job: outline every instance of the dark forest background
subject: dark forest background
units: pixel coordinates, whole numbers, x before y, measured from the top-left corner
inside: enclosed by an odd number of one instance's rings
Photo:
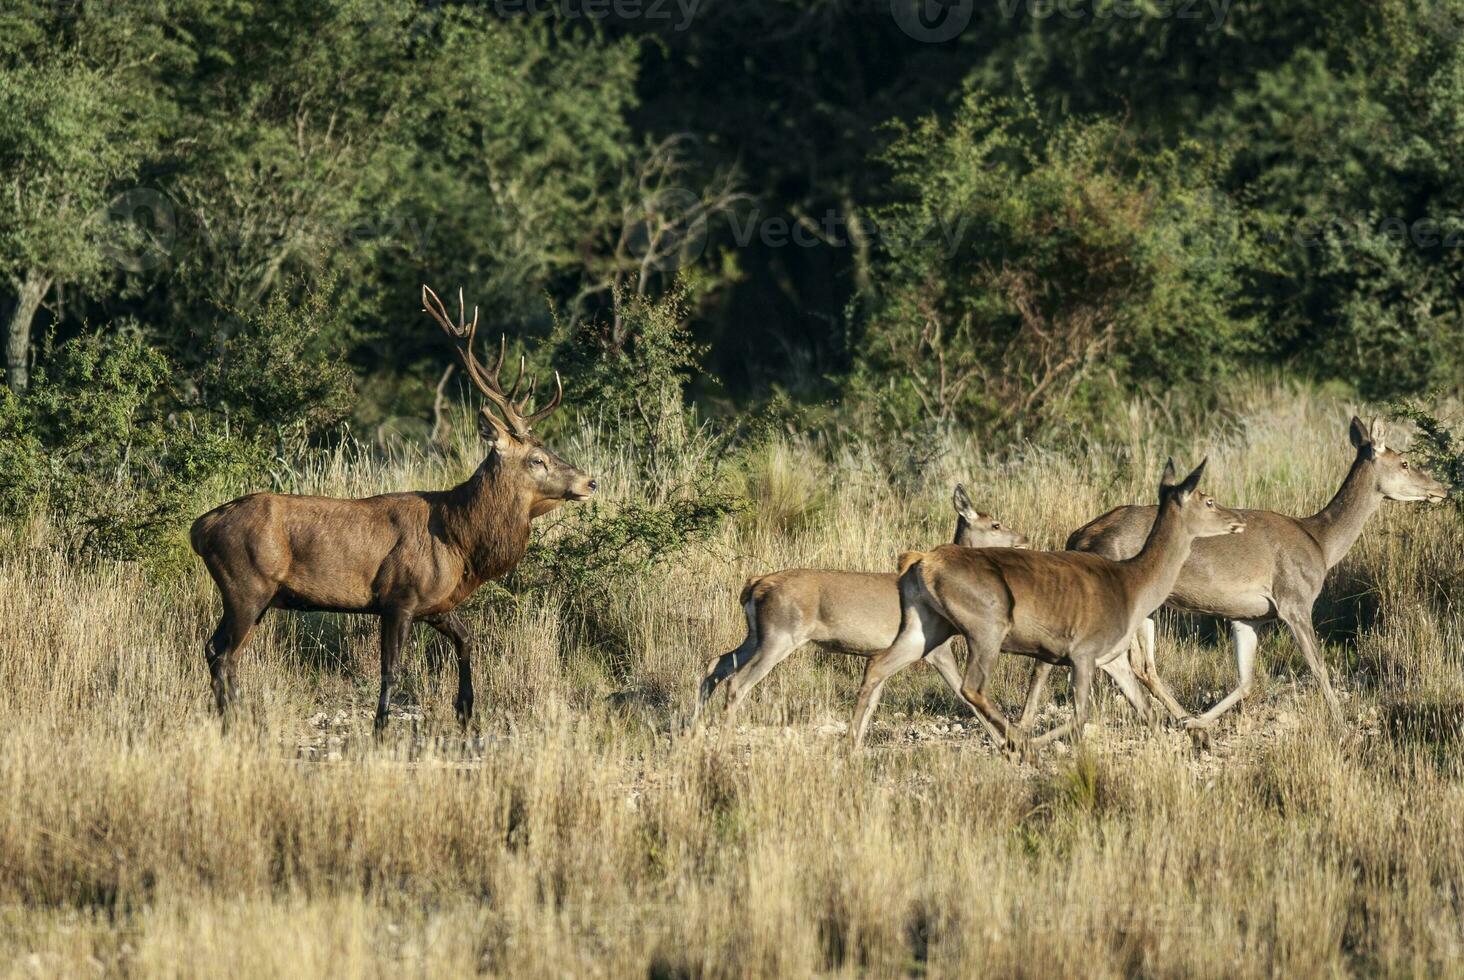
[[[0,455],[11,514],[41,497],[94,494],[98,467],[164,497],[220,470],[340,438],[426,438],[458,388],[443,339],[419,309],[422,282],[481,307],[486,334],[502,332],[537,365],[561,365],[578,408],[615,409],[614,388],[670,373],[704,417],[797,416],[801,425],[912,438],[952,425],[988,433],[991,445],[1057,439],[1112,417],[1126,397],[1221,399],[1231,375],[1266,370],[1385,399],[1458,388],[1464,356],[1459,328],[1464,224],[1464,3],[1457,0],[997,0],[946,4],[928,0],[498,0],[15,0],[0,13],[0,308],[7,393],[0,397]]]

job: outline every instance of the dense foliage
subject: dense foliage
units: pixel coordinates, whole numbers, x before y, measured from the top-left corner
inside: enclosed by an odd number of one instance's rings
[[[565,368],[577,406],[649,432],[637,452],[687,436],[684,397],[707,419],[789,404],[819,423],[910,443],[939,427],[976,426],[993,442],[1050,438],[1104,415],[1120,392],[1206,391],[1248,366],[1345,384],[1366,398],[1414,396],[1461,385],[1464,220],[1464,0],[1130,2],[954,4],[938,24],[919,0],[857,4],[733,0],[600,6],[403,0],[17,0],[0,13],[0,310],[9,394],[0,406],[7,513],[35,510],[75,451],[46,414],[88,401],[93,347],[129,366],[120,413],[144,421],[95,433],[131,469],[164,451],[127,452],[140,431],[231,441],[231,457],[269,460],[351,429],[359,436],[419,429],[439,411],[443,343],[417,309],[420,282],[465,289],[494,333]],[[630,331],[629,324],[659,322],[672,309],[675,329]],[[647,476],[663,503],[675,483]]]

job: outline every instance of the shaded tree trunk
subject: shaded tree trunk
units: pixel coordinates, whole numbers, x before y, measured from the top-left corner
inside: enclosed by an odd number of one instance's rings
[[[6,381],[11,390],[22,395],[29,387],[29,361],[31,328],[35,315],[52,283],[52,278],[35,269],[28,269],[23,281],[17,283],[17,300],[5,333],[5,357]]]

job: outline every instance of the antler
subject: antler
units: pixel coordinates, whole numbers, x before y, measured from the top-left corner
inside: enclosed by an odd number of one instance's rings
[[[459,289],[459,314],[457,324],[453,323],[437,294],[424,283],[422,294],[424,309],[454,341],[457,352],[471,381],[482,394],[496,405],[512,433],[520,439],[527,437],[533,424],[548,415],[560,405],[563,393],[559,373],[555,372],[556,393],[546,405],[529,414],[524,414],[534,392],[535,379],[530,376],[526,393],[521,400],[515,401],[525,377],[525,359],[521,356],[517,377],[511,389],[505,393],[498,378],[506,355],[506,336],[501,336],[499,355],[490,371],[479,363],[473,351],[480,310],[475,306],[472,323],[466,321],[464,295]]]

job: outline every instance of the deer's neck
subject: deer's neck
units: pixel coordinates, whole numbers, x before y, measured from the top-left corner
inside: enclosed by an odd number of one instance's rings
[[[513,569],[522,557],[528,543],[530,519],[528,502],[502,478],[502,468],[495,455],[490,455],[469,479],[446,493],[443,508],[443,532],[463,556],[471,575],[481,581],[500,577]]]
[[[953,540],[953,544],[960,546],[964,545],[968,537],[969,531],[969,523],[963,515],[958,514],[956,528]]]
[[[1335,566],[1345,555],[1359,537],[1367,522],[1382,502],[1383,496],[1376,488],[1371,469],[1371,461],[1359,454],[1338,491],[1322,510],[1302,521],[1305,528],[1321,546],[1328,569]]]
[[[1173,503],[1165,502],[1160,505],[1158,514],[1142,549],[1133,557],[1122,563],[1129,579],[1130,593],[1135,598],[1135,608],[1130,611],[1135,621],[1147,616],[1167,600],[1191,551],[1193,536],[1183,528],[1178,509]]]

